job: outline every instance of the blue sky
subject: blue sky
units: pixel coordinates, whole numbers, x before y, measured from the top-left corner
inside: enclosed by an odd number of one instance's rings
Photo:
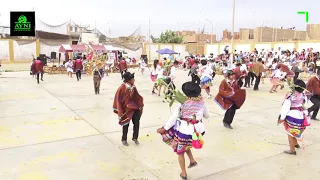
[[[213,22],[214,30],[217,34],[218,38],[222,38],[222,30],[226,28],[231,30],[232,14],[232,6],[233,0],[89,0],[57,0],[51,1],[29,0],[13,0],[3,2],[0,7],[0,25],[9,25],[10,11],[25,11],[35,9],[37,17],[49,24],[54,25],[58,25],[70,19],[79,24],[91,24],[92,28],[96,23],[96,27],[107,35],[109,26],[111,30],[111,36],[129,35],[141,24],[143,35],[147,35],[149,27],[149,18],[151,23],[151,34],[157,36],[163,31],[167,29],[176,30],[197,30],[204,27],[206,32],[211,32],[211,26],[206,18]],[[236,0],[236,14],[235,25],[236,31],[240,28],[250,28],[263,25],[289,28],[295,26],[297,29],[304,30],[306,25],[304,16],[297,15],[297,11],[309,11],[309,23],[315,24],[320,22],[320,0],[315,0]]]

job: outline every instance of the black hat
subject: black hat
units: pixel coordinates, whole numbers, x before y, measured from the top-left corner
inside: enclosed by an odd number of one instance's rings
[[[187,97],[198,97],[201,93],[201,89],[199,85],[199,84],[192,82],[185,82],[182,86],[182,90]]]
[[[300,93],[304,91],[306,87],[306,86],[305,82],[299,79],[297,79],[295,83],[296,87],[295,86],[295,91],[299,92]]]
[[[127,82],[133,79],[134,79],[134,73],[126,72],[123,74],[123,80],[124,78],[123,82]]]
[[[227,74],[227,78],[228,77],[232,75],[235,74],[234,71],[230,70],[228,70],[226,74]]]

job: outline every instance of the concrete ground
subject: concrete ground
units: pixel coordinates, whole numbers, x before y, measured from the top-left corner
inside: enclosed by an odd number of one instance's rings
[[[129,141],[130,147],[121,146],[121,128],[118,124],[116,115],[111,110],[114,94],[120,83],[120,74],[112,74],[102,80],[101,95],[94,95],[92,77],[85,76],[78,83],[75,78],[69,78],[65,75],[44,75],[44,81],[39,84],[25,72],[5,72],[0,77],[0,180],[137,180],[179,180],[180,171],[177,158],[170,147],[164,144],[155,130],[162,126],[170,116],[171,112],[167,103],[162,103],[163,97],[151,96],[151,83],[148,71],[144,76],[137,72],[136,79],[136,84],[145,101],[145,107],[141,122],[140,140],[141,145],[137,146]],[[212,116],[204,121],[206,128],[205,143],[203,149],[192,151],[199,165],[195,168],[188,170],[189,179],[208,180],[314,180],[320,180],[320,122],[314,122],[305,132],[305,144],[303,149],[297,151],[297,156],[292,156],[281,153],[289,148],[286,135],[282,126],[277,126],[277,119],[283,98],[287,90],[272,94],[268,93],[270,85],[266,79],[266,84],[261,84],[260,91],[255,92],[251,89],[247,89],[247,98],[243,107],[236,113],[233,125],[235,130],[225,129],[222,125],[223,111],[216,105],[212,99],[206,100]],[[176,82],[177,88],[189,78],[186,71],[179,71]],[[213,87],[213,94],[216,94],[221,77],[217,77]],[[129,140],[132,132],[130,131]]]

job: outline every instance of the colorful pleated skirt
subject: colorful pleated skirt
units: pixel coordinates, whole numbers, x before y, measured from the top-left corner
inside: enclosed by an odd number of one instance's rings
[[[278,78],[270,78],[270,82],[274,85],[281,85],[284,83]]]
[[[173,148],[174,152],[179,155],[183,154],[188,150],[192,148],[192,144],[193,138],[192,140],[192,135],[186,135],[174,129],[174,127],[173,127],[167,131],[166,132],[165,134],[162,134],[162,140],[168,145]],[[203,135],[206,133],[204,132],[201,134]]]
[[[302,138],[302,134],[303,132],[306,128],[304,125],[304,119],[300,119],[294,118],[290,116],[287,116],[285,121],[284,124],[285,129],[290,136],[297,138]]]
[[[211,86],[212,86],[212,79],[209,77],[206,76],[204,77],[200,80],[200,84],[201,88],[207,88]]]
[[[152,75],[154,74],[150,73],[150,77],[152,81],[152,82],[156,82],[157,78],[157,75]]]

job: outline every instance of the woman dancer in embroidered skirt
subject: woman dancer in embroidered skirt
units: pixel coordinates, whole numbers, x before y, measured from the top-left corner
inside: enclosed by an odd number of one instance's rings
[[[201,64],[202,66],[199,71],[200,78],[200,82],[201,88],[205,89],[206,92],[208,96],[207,98],[211,98],[212,96],[210,92],[210,88],[212,85],[212,75],[213,71],[207,64],[207,60],[201,60]]]
[[[161,69],[161,66],[159,64],[159,60],[154,60],[153,67],[151,72],[150,77],[153,83],[154,83],[152,91],[152,94],[156,94],[155,91],[156,87],[157,89],[157,84],[156,82],[158,73]]]
[[[174,151],[178,156],[178,160],[180,165],[181,170],[180,177],[183,179],[187,179],[187,175],[185,163],[185,159],[184,154],[186,153],[190,161],[188,168],[191,168],[197,165],[197,163],[194,158],[191,151],[191,146],[200,149],[202,146],[203,142],[200,137],[205,133],[204,125],[202,122],[202,118],[208,118],[209,116],[208,110],[201,95],[201,89],[197,83],[191,82],[187,82],[182,85],[182,90],[187,97],[187,99],[183,105],[179,105],[171,117],[165,125],[156,132],[161,134],[164,142],[172,147]],[[195,138],[199,137],[199,139]]]
[[[295,90],[291,93],[287,95],[283,103],[280,116],[278,121],[279,125],[280,123],[284,123],[285,130],[287,131],[290,148],[290,150],[286,151],[284,151],[284,153],[292,155],[296,155],[296,148],[300,148],[300,144],[299,146],[297,139],[302,139],[302,133],[307,128],[305,127],[310,125],[310,118],[308,117],[308,113],[304,106],[307,102],[307,97],[303,92],[306,87],[306,84],[301,80],[297,80],[295,84],[296,84]]]

